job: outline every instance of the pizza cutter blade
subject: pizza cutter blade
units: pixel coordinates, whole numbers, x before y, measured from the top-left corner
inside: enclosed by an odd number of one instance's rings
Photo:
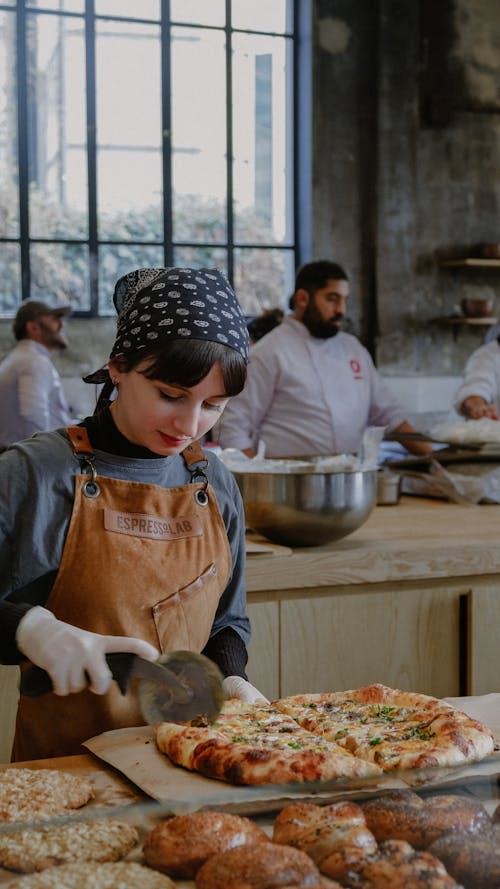
[[[216,665],[209,659],[203,655],[188,651],[179,650],[162,655],[156,662],[150,665],[163,673],[144,670],[138,682],[137,692],[140,709],[145,721],[153,725],[161,721],[180,722],[187,722],[197,717],[206,718],[210,723],[214,721],[220,711],[225,697],[222,684],[222,675]]]
[[[130,653],[113,653],[106,655],[106,661],[123,695],[128,693],[132,678],[138,680],[136,688],[140,710],[146,722],[153,725],[161,721],[178,722],[187,722],[197,717],[213,722],[220,711],[224,698],[221,673],[216,665],[203,655],[188,651],[179,650],[161,656],[155,663]],[[52,690],[52,682],[49,674],[40,667],[32,666],[22,672],[20,690],[23,695],[37,696]]]

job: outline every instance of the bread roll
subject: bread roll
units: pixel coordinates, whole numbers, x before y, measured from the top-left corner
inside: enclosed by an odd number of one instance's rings
[[[440,794],[423,799],[411,790],[406,791],[393,791],[379,798],[361,804],[367,825],[379,842],[389,839],[405,840],[415,848],[424,849],[441,836],[451,831],[475,833],[490,824],[490,818],[486,810],[478,800],[464,795],[448,795]]]
[[[253,822],[247,818],[226,813],[206,811],[176,816],[156,826],[148,836],[144,846],[144,854],[147,864],[171,876],[188,879],[193,878],[205,860],[215,853],[236,847],[269,841],[267,834]]]
[[[449,873],[467,889],[498,889],[500,885],[500,824],[495,824],[478,834],[466,834],[450,833],[438,839],[429,847],[429,851],[443,862]]]
[[[297,849],[268,842],[253,846],[244,846],[212,855],[199,870],[195,879],[196,889],[262,889],[316,889],[322,889],[323,884],[319,870],[306,854]]]

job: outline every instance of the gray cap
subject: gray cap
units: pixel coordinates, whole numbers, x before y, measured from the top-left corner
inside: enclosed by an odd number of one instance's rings
[[[18,310],[13,323],[13,331],[17,340],[24,338],[26,331],[26,326],[27,322],[38,319],[39,317],[51,315],[56,317],[60,317],[70,315],[72,311],[71,307],[67,305],[50,305],[41,301],[29,299],[24,301]]]

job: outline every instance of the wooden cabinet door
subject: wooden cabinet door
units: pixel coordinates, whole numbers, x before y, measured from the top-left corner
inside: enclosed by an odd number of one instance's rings
[[[439,697],[459,695],[459,590],[434,583],[407,586],[394,589],[383,583],[367,592],[354,593],[351,588],[343,594],[333,591],[326,595],[312,595],[306,598],[291,598],[281,602],[281,695],[354,688],[377,682],[393,687],[425,693]]]
[[[252,635],[248,650],[249,657],[247,669],[247,674],[250,682],[257,688],[270,700],[277,699],[280,695],[280,657],[279,634],[279,602],[262,602],[248,604],[248,612],[252,629]]]
[[[468,683],[467,694],[477,695],[500,692],[500,584],[473,582],[468,601],[468,639],[469,645],[468,668]]]

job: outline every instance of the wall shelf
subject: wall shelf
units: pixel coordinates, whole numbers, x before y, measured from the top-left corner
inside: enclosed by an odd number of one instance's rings
[[[470,268],[500,269],[500,258],[491,259],[483,258],[464,258],[460,259],[455,259],[443,260],[439,263],[441,267]]]
[[[461,324],[470,325],[474,327],[491,327],[492,324],[498,324],[498,318],[492,318],[488,316],[487,318],[466,318],[459,315],[450,315],[443,318],[430,318],[431,324],[447,324],[454,325]]]

